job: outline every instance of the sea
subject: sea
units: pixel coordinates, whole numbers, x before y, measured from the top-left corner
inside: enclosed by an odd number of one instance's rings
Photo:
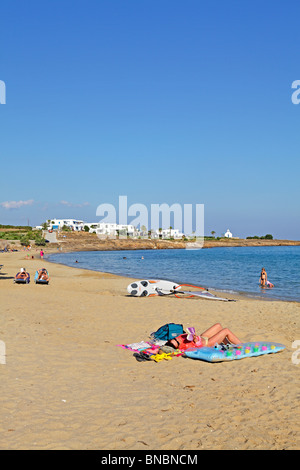
[[[111,273],[136,279],[165,279],[181,284],[191,284],[228,293],[241,293],[251,297],[257,297],[271,300],[300,301],[300,246],[276,246],[274,247],[218,247],[206,249],[174,249],[152,250],[100,251],[76,252],[51,254],[48,258],[49,261],[79,268]],[[259,280],[262,267],[266,269],[268,280],[274,284],[274,289],[264,289],[260,287]]]

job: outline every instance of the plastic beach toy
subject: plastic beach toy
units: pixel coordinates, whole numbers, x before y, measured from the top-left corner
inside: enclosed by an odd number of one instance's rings
[[[285,349],[284,345],[277,343],[272,343],[263,341],[265,342],[243,343],[239,345],[227,345],[225,350],[223,345],[217,345],[213,348],[207,347],[195,348],[187,349],[184,353],[185,356],[193,359],[198,359],[209,362],[215,362],[230,361],[236,359],[240,360],[240,359],[264,355],[279,352]]]
[[[171,355],[173,354],[161,353],[163,354],[158,354],[151,356],[151,359],[155,361],[155,362],[159,362],[163,360],[163,359],[167,360],[171,360],[172,359]]]

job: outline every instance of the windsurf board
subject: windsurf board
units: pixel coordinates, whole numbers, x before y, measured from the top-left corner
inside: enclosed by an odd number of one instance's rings
[[[159,295],[159,291],[162,295],[166,295],[172,293],[178,289],[180,285],[171,281],[161,280],[142,280],[140,281],[136,281],[127,286],[127,291],[130,295],[138,297]]]

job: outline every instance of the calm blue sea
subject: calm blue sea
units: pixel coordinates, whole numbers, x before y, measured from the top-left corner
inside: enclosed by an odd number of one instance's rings
[[[230,247],[193,250],[155,250],[129,251],[57,253],[49,256],[49,261],[75,267],[117,274],[138,279],[165,279],[180,283],[190,283],[226,292],[238,292],[247,294],[251,296],[262,297],[269,299],[276,299],[300,301],[300,245],[291,247]],[[259,285],[260,272],[262,267],[266,269],[269,279],[274,285],[274,289],[262,289]]]

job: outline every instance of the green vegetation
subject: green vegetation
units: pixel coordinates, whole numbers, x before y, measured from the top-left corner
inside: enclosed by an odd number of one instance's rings
[[[264,236],[249,236],[245,238],[247,239],[262,239],[273,240],[273,236],[271,234],[267,234]]]
[[[20,240],[20,237],[25,234],[24,233],[16,232],[1,232],[0,230],[0,239],[5,240]]]
[[[31,232],[32,228],[31,226],[18,226],[8,225],[4,225],[0,224],[0,230],[3,229],[16,229],[24,231],[28,231],[30,230]]]
[[[46,243],[41,231],[32,231],[32,227],[26,226],[14,226],[0,225],[0,240],[20,241],[21,245],[25,245],[25,246],[29,245],[34,241],[36,245],[41,246],[45,246]]]

